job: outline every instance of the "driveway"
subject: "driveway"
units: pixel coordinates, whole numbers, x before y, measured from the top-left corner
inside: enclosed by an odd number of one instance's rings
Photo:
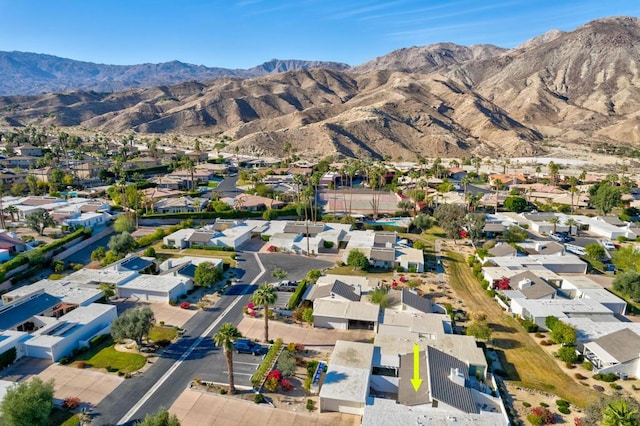
[[[335,263],[320,259],[293,254],[267,253],[259,253],[259,257],[268,274],[263,278],[274,282],[279,281],[271,276],[271,272],[274,268],[278,267],[284,270],[288,273],[287,278],[291,280],[300,280],[305,277],[308,271],[312,269],[317,269],[321,270],[335,266]]]
[[[168,410],[177,416],[182,426],[201,426],[205,425],[226,426],[253,426],[257,424],[264,426],[291,426],[295,425],[316,426],[356,426],[361,424],[360,416],[339,413],[297,412],[274,408],[266,405],[257,405],[252,402],[229,397],[204,393],[196,390],[186,389],[175,401]]]
[[[338,330],[315,328],[292,324],[287,324],[277,321],[269,321],[269,337],[275,340],[278,336],[283,339],[285,343],[293,342],[302,344],[307,348],[323,352],[332,352],[336,340],[343,340],[365,342],[370,342],[374,335],[374,331],[364,330]],[[264,320],[261,318],[252,318],[244,317],[237,327],[243,336],[252,339],[262,340],[264,336]]]
[[[95,406],[106,396],[122,383],[124,379],[116,375],[106,374],[95,370],[78,368],[54,364],[47,360],[32,358],[24,358],[3,372],[2,379],[16,381],[30,380],[36,376],[46,382],[51,379],[54,381],[54,397],[61,402],[68,397],[79,397],[82,403]]]
[[[160,302],[156,303],[144,303],[144,305],[149,307],[153,312],[157,323],[164,321],[165,325],[180,327],[182,328],[186,322],[187,322],[199,311],[196,309],[182,309],[177,306],[172,306],[166,303]]]
[[[250,354],[240,354],[233,352],[233,364],[235,384],[240,389],[244,388],[249,389],[252,387],[251,382],[251,378],[262,361],[265,355],[257,356]],[[218,361],[214,361],[218,367],[224,366],[224,368],[218,368],[203,370],[200,379],[217,383],[228,384],[228,372],[226,366],[226,361],[223,352],[219,350],[219,355],[222,359]]]

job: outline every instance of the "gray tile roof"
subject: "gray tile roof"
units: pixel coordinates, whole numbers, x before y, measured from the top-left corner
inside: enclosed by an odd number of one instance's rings
[[[505,231],[505,227],[503,224],[499,223],[486,223],[483,229],[484,232],[501,232]]]
[[[604,336],[594,341],[598,345],[609,353],[614,358],[619,362],[623,363],[640,357],[640,336],[633,331],[627,328],[618,331]]]
[[[331,292],[339,296],[351,301],[361,301],[361,296],[354,291],[353,287],[337,279],[331,288]]]
[[[303,234],[307,235],[307,224],[304,222],[288,222],[285,226],[283,232],[288,233]],[[308,223],[308,232],[310,236],[314,236],[323,231],[325,226],[324,224],[316,224]]]
[[[12,307],[8,307],[0,311],[0,330],[4,330],[19,326],[34,316],[39,315],[61,303],[61,299],[50,295],[46,293],[43,293],[30,300]]]
[[[510,287],[513,289],[518,290],[528,299],[538,299],[547,296],[556,292],[555,288],[539,277],[530,271],[526,271],[510,278]],[[531,281],[531,285],[520,290],[518,286],[521,281],[526,280]]]
[[[428,299],[420,296],[403,287],[401,295],[401,303],[406,305],[421,312],[428,313],[432,313],[432,302]]]
[[[501,243],[503,244],[499,244],[488,250],[489,255],[495,257],[511,256],[516,254],[517,250],[513,247],[505,243]]]
[[[387,249],[388,248],[372,248],[370,251],[370,260],[375,261],[395,262],[395,249],[391,248]]]
[[[450,378],[452,369],[457,369],[459,373],[463,375],[466,383],[468,379],[468,369],[466,364],[460,360],[428,345],[427,350],[427,359],[430,383],[430,389],[432,393],[432,398],[467,413],[474,413],[478,414],[480,412],[474,401],[471,388],[454,383]]]
[[[205,232],[195,232],[186,240],[189,242],[194,243],[198,243],[202,244],[207,243],[210,241],[214,234],[215,233]]]
[[[376,232],[374,236],[374,245],[377,246],[385,246],[386,243],[390,243],[394,244],[396,242],[397,238],[397,234],[393,233]]]
[[[400,355],[399,377],[398,388],[398,403],[410,406],[425,404],[430,403],[429,387],[427,373],[427,367],[425,355],[425,351],[419,352],[419,376],[423,381],[417,392],[414,389],[411,380],[414,375],[414,352]]]

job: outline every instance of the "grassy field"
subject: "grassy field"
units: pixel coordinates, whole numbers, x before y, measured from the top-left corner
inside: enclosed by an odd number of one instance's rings
[[[495,301],[487,295],[460,254],[447,252],[451,287],[465,302],[471,312],[484,312],[487,316],[487,320],[494,331],[489,346],[494,348],[500,355],[501,362],[509,380],[521,386],[537,389],[553,393],[582,407],[588,406],[589,401],[597,396],[595,392],[589,388],[579,384],[563,372],[552,358],[539,347],[516,320],[505,314]]]
[[[157,325],[153,326],[149,333],[148,340],[152,342],[171,341],[176,338],[177,334],[177,329],[174,327],[170,327]]]

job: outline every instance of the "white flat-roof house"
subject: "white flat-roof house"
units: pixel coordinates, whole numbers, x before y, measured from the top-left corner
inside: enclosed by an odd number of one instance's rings
[[[146,275],[141,274],[132,280],[117,286],[117,292],[119,297],[124,298],[129,298],[147,301],[162,302],[168,303],[172,300],[177,300],[182,295],[193,288],[193,280],[182,274]]]
[[[602,337],[584,345],[584,356],[593,364],[595,372],[602,373],[614,373],[624,378],[640,378],[640,334],[626,328]]]
[[[91,338],[97,335],[109,333],[112,322],[117,318],[117,311],[115,305],[95,304],[80,307],[53,321],[49,318],[49,323],[32,334],[24,344],[26,356],[49,359],[55,362],[61,358],[68,355],[75,349],[88,345]]]
[[[374,346],[370,344],[338,340],[335,345],[320,392],[320,412],[339,412],[359,415],[363,415],[366,401],[369,393],[371,370],[374,354]]]
[[[316,299],[314,302],[314,327],[319,328],[340,329],[344,330],[355,329],[362,329],[375,330],[377,327],[379,311],[379,305],[361,301],[355,301],[324,299]]]

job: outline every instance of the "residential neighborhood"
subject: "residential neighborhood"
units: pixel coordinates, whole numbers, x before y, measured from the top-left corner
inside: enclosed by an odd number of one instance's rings
[[[71,160],[59,152],[57,161],[48,145],[13,144],[2,173],[23,177],[4,186],[12,194],[2,193],[0,341],[1,378],[6,389],[30,377],[54,378],[54,401],[59,408],[74,397],[80,402],[69,414],[90,425],[127,424],[165,407],[186,426],[226,420],[236,410],[244,416],[263,416],[274,423],[387,425],[468,423],[492,425],[526,424],[536,397],[558,422],[577,422],[593,399],[622,392],[636,398],[640,373],[640,328],[636,272],[639,207],[631,174],[620,178],[595,172],[563,174],[551,166],[545,174],[539,165],[489,164],[477,159],[361,163],[342,159],[307,160],[258,158],[197,149],[177,151],[168,147],[112,142],[93,145],[127,161],[102,163],[88,152]],[[73,372],[102,391],[79,393],[77,384],[57,378]],[[545,375],[519,360],[526,349],[527,363],[546,367]],[[615,203],[607,204],[597,196],[598,192],[611,192]],[[228,403],[222,412],[207,408]]]

